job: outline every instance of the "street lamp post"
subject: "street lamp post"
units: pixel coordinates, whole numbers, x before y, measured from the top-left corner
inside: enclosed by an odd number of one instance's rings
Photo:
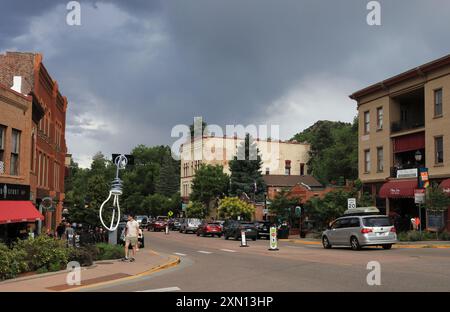
[[[421,159],[422,161],[422,153],[418,149],[415,153],[416,166],[418,171],[418,175],[420,174],[419,170]],[[418,224],[420,238],[422,238],[422,229],[421,231],[422,223],[422,214],[421,212],[422,208],[422,204],[420,203],[418,203],[419,217],[419,226]]]

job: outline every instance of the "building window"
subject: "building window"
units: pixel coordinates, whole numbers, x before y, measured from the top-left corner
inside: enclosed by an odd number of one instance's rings
[[[285,163],[285,175],[290,175],[291,173],[291,162],[290,160],[286,160]]]
[[[6,127],[1,125],[0,126],[0,174],[4,174],[5,169],[4,166],[4,155],[5,143]]]
[[[365,150],[364,153],[364,169],[365,173],[370,173],[371,162],[370,157],[370,150]]]
[[[265,171],[265,174],[268,175],[270,174],[270,169],[268,166]]]
[[[15,176],[19,175],[19,163],[20,143],[20,131],[18,130],[13,129],[12,131],[11,144],[11,149],[10,170],[10,174]]]
[[[383,109],[384,108],[380,107],[378,108],[377,109],[377,129],[379,130],[383,129]]]
[[[370,115],[369,111],[365,111],[367,112],[364,112],[364,133],[367,134],[370,132]]]
[[[444,158],[443,141],[443,137],[441,136],[439,137],[435,137],[435,163],[437,164],[441,164],[444,162]]]
[[[443,94],[442,93],[442,89],[439,89],[434,91],[434,112],[435,116],[442,116],[443,112],[442,99]]]
[[[302,176],[305,174],[304,170],[305,172],[304,168],[305,170],[305,165],[306,164],[302,163],[300,165],[300,175]]]
[[[378,147],[377,150],[377,171],[379,172],[383,172],[384,168],[383,163],[384,165],[383,148],[384,147]]]

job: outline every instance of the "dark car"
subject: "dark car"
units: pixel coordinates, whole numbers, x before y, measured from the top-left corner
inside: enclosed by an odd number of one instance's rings
[[[177,218],[175,220],[174,218],[172,224],[169,223],[169,229],[175,231],[179,231],[182,220],[183,219]]]
[[[241,239],[241,231],[244,231],[246,237],[255,241],[257,238],[257,229],[254,222],[243,221],[231,220],[226,220],[223,226],[223,234],[226,241],[229,237],[233,237],[236,241],[237,240]]]
[[[257,238],[259,239],[264,237],[265,238],[269,239],[270,237],[270,230],[271,222],[269,221],[257,221],[256,220],[255,225],[257,229]]]
[[[197,230],[197,236],[202,236],[211,235],[212,238],[216,235],[219,237],[223,236],[222,235],[222,228],[219,222],[213,222],[203,221],[199,226]]]
[[[117,244],[125,245],[125,229],[127,222],[120,222],[117,229]],[[145,246],[145,242],[144,235],[139,235],[138,239],[139,247],[140,248],[144,248]],[[129,246],[129,249],[132,249],[131,243]]]
[[[148,231],[165,231],[166,226],[168,223],[167,217],[163,216],[158,216],[155,220],[151,221],[148,225]]]

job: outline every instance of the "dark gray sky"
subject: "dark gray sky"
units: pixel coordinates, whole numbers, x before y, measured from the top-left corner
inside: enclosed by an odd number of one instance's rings
[[[54,79],[58,80],[62,92],[69,100],[66,136],[69,150],[83,167],[89,165],[92,155],[100,150],[107,154],[114,152],[127,152],[138,144],[170,144],[177,139],[170,137],[172,127],[178,124],[192,124],[194,116],[202,116],[209,124],[280,124],[281,138],[288,138],[321,119],[351,121],[356,114],[356,105],[347,96],[360,88],[449,53],[450,0],[381,0],[381,26],[369,26],[366,22],[368,0],[165,0],[81,1],[81,26],[67,26],[66,21],[66,4],[70,1],[52,0],[27,1],[23,0],[1,0],[2,16],[0,20],[0,50],[38,51],[44,53],[44,62]]]

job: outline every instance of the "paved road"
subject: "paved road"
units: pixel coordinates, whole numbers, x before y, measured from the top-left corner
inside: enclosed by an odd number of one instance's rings
[[[346,248],[326,250],[316,245],[302,245],[284,242],[280,242],[278,252],[267,251],[269,245],[267,240],[249,241],[250,247],[242,248],[238,241],[206,237],[198,237],[192,234],[181,234],[173,231],[168,235],[161,233],[146,232],[146,245],[159,252],[177,255],[181,258],[181,262],[177,267],[135,280],[111,285],[93,290],[102,291],[211,291],[215,292],[222,291],[450,291],[450,249],[434,249],[430,248],[414,249],[367,249],[360,251],[352,251]],[[369,261],[378,261],[381,266],[381,286],[368,286],[366,278],[369,271],[366,267]]]

